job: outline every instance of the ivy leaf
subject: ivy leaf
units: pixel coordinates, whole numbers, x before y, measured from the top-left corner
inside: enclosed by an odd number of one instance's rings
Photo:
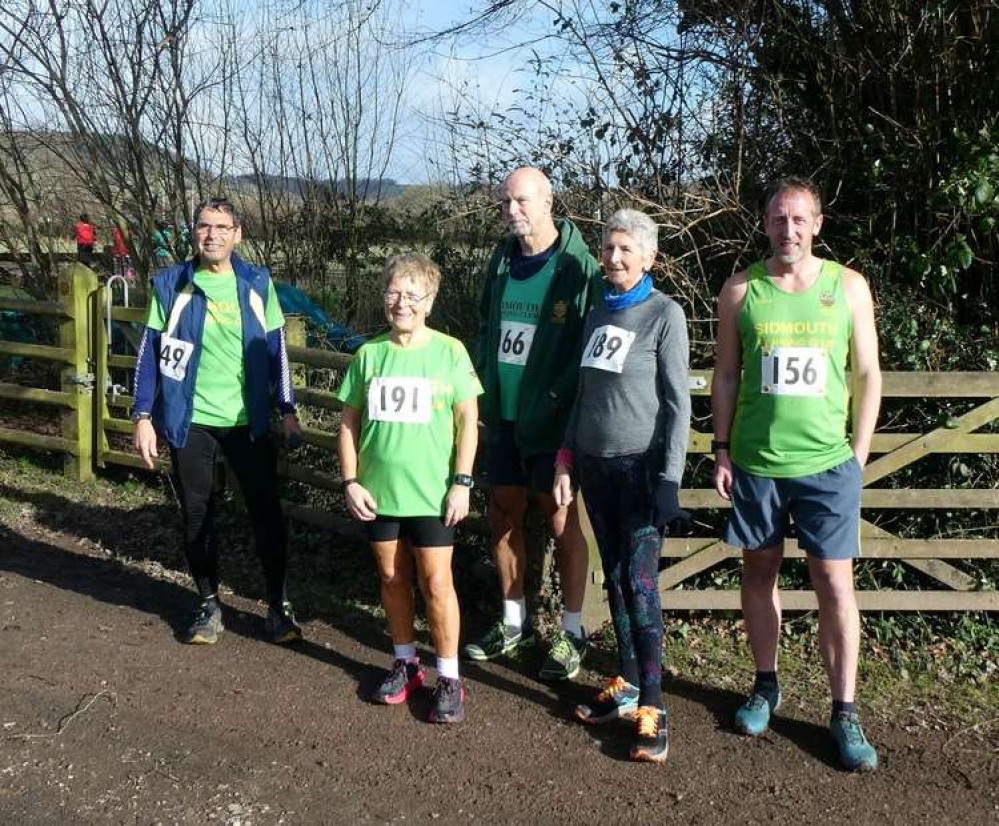
[[[989,181],[981,181],[975,191],[975,199],[979,205],[983,205],[989,203],[993,198],[995,193],[993,185]]]

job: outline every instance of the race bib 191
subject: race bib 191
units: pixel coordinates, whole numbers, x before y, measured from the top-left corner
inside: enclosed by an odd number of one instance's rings
[[[368,391],[368,419],[377,421],[422,424],[429,423],[431,419],[432,403],[432,385],[429,379],[421,378],[401,378],[384,377],[371,379]]]
[[[635,333],[613,325],[605,325],[595,329],[583,352],[581,367],[588,367],[616,373],[622,372],[628,354],[635,338]]]
[[[502,320],[500,328],[500,336],[498,352],[498,362],[522,366],[526,364],[536,330],[536,325]]]
[[[161,376],[182,382],[186,375],[186,370],[193,351],[193,344],[185,341],[167,336],[162,334],[160,338],[159,363]]]
[[[827,368],[827,356],[824,348],[782,346],[762,350],[761,381],[761,393],[773,395],[804,396],[824,397],[826,390]]]

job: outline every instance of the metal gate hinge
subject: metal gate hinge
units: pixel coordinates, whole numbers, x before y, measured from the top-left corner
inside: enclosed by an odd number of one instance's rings
[[[93,373],[83,373],[72,376],[67,379],[67,383],[77,385],[85,391],[92,391],[95,383],[95,377]]]

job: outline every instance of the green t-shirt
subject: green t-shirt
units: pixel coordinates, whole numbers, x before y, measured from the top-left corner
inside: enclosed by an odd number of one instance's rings
[[[201,353],[195,384],[192,423],[220,427],[229,427],[248,423],[248,416],[244,395],[245,383],[242,336],[242,324],[235,276],[233,272],[217,274],[199,270],[194,277],[194,284],[205,294],[207,306]],[[273,281],[269,281],[265,313],[265,328],[267,332],[281,328],[285,323]],[[162,333],[166,327],[169,315],[154,292],[150,305],[147,326]]]
[[[497,372],[500,394],[501,417],[506,420],[516,421],[522,380],[524,371],[533,341],[543,303],[554,276],[557,257],[553,255],[541,270],[529,278],[523,280],[507,279],[501,300],[499,348],[497,354]]]
[[[388,332],[366,343],[352,360],[336,397],[344,404],[362,411],[362,426],[356,479],[375,497],[378,515],[401,517],[443,515],[444,500],[453,476],[456,445],[453,406],[484,392],[463,343],[434,330],[425,345],[406,349],[391,342]]]
[[[843,463],[853,455],[846,431],[849,401],[846,373],[852,330],[852,318],[844,287],[842,266],[826,260],[815,283],[803,293],[786,293],[773,284],[762,261],[751,265],[748,271],[747,294],[738,321],[743,361],[743,372],[731,436],[732,462],[751,474],[774,478],[795,478],[822,472]]]

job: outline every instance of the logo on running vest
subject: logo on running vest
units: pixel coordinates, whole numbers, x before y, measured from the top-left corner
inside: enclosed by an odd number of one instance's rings
[[[566,319],[568,311],[568,305],[566,301],[561,300],[555,302],[553,306],[551,321],[557,323],[563,323]]]
[[[835,298],[832,291],[823,291],[820,293],[819,300],[823,307],[830,308],[834,306],[835,302]]]

